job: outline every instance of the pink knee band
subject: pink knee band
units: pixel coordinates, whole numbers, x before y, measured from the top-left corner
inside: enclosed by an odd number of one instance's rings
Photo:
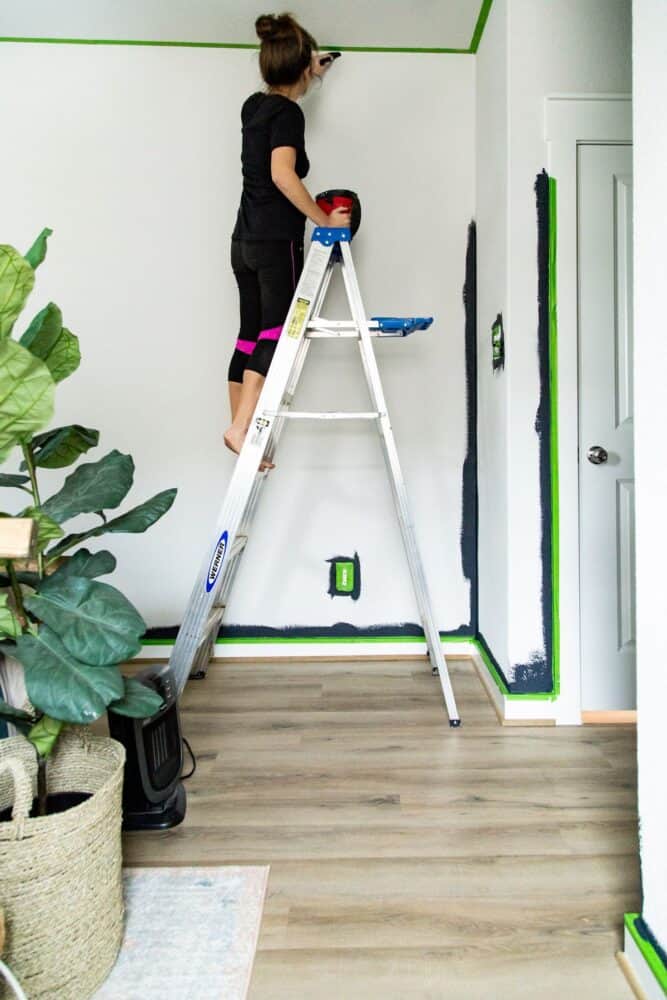
[[[259,335],[258,340],[266,340],[277,341],[280,337],[283,328],[281,325],[276,327],[272,328],[261,331]]]
[[[252,355],[254,351],[256,344],[254,341],[245,340],[238,338],[236,345],[236,349],[243,353],[247,355]]]

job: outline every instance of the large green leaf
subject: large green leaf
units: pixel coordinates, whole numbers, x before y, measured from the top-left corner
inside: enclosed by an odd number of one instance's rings
[[[15,639],[21,634],[21,626],[13,610],[8,604],[8,594],[4,593],[0,595],[0,639],[8,638]]]
[[[67,328],[63,327],[58,338],[49,354],[44,360],[51,373],[55,383],[62,381],[79,368],[81,357],[78,337]]]
[[[28,476],[13,474],[0,474],[0,487],[21,487],[26,483],[30,481]]]
[[[98,537],[106,533],[141,533],[145,531],[164,515],[171,507],[178,491],[173,488],[161,493],[126,513],[104,524],[99,525],[88,531],[67,536],[47,554],[50,561],[58,557],[60,553],[90,538]]]
[[[14,324],[23,307],[28,296],[33,288],[35,277],[34,270],[15,248],[3,244],[0,248],[0,338],[6,337],[10,334]]]
[[[80,662],[70,654],[58,636],[47,626],[41,626],[37,635],[24,635],[19,638],[16,645],[16,656],[24,666],[26,687],[29,700],[34,707],[57,720],[80,724],[91,723],[103,713],[109,703],[123,697],[124,691],[123,679],[117,666],[96,667]]]
[[[86,549],[80,549],[71,558],[67,558],[64,562],[49,579],[54,580],[62,580],[68,577],[77,576],[91,579],[111,573],[115,570],[117,563],[115,556],[107,550],[92,553]]]
[[[43,715],[41,719],[31,728],[27,735],[27,737],[41,757],[45,758],[49,756],[54,748],[64,724],[62,721],[52,718],[48,715]]]
[[[153,690],[147,687],[139,681],[133,678],[124,678],[125,692],[124,698],[119,701],[111,703],[109,708],[118,714],[135,718],[148,718],[154,715],[161,707],[163,703],[162,698]]]
[[[99,434],[97,430],[84,427],[80,425],[71,425],[54,429],[34,437],[31,443],[34,464],[39,467],[52,468],[61,468],[71,465],[82,455],[98,444],[99,440]],[[22,462],[21,469],[26,468],[26,463]]]
[[[165,514],[171,507],[178,491],[173,488],[164,491],[104,525],[105,531],[113,533],[143,533]]]
[[[55,384],[44,363],[15,341],[8,339],[0,343],[0,462],[4,459],[13,446],[23,439],[29,437],[51,419],[53,412]]]
[[[141,649],[140,639],[146,631],[145,623],[132,604],[114,587],[88,578],[72,576],[64,579],[54,576],[44,580],[36,594],[25,599],[24,604],[40,621],[44,622],[58,635],[69,652],[84,663],[100,667],[125,661],[136,655]]]
[[[90,513],[117,507],[127,494],[132,485],[134,472],[134,463],[130,455],[124,455],[115,450],[97,462],[84,464],[80,466],[68,476],[61,490],[42,505],[43,511],[59,524],[82,513]]]
[[[44,228],[29,250],[25,255],[25,259],[34,270],[42,263],[46,255],[47,247],[47,240],[53,231],[49,228]]]
[[[55,382],[59,382],[74,372],[80,364],[80,351],[78,338],[62,325],[62,314],[58,306],[50,302],[33,320],[21,339],[19,343],[45,362]]]
[[[62,313],[58,306],[50,301],[34,318],[20,340],[20,344],[41,360],[45,360],[56,342],[62,328]]]

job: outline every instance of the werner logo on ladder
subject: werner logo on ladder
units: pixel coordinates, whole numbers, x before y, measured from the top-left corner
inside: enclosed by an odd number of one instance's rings
[[[351,207],[351,228],[315,228],[310,250],[293,299],[219,515],[211,546],[206,553],[169,662],[180,694],[190,676],[204,676],[223,619],[231,588],[248,536],[254,510],[286,420],[291,419],[342,420],[366,420],[374,422],[378,428],[416,598],[433,670],[439,675],[451,727],[461,723],[433,615],[408,504],[408,500],[373,348],[372,337],[401,337],[430,326],[432,318],[366,318],[352,258],[350,242],[360,220],[360,203],[355,193],[341,190],[318,195],[317,202],[328,213],[336,207]],[[290,408],[312,339],[325,338],[357,338],[373,410],[365,412],[296,412]],[[320,314],[335,266],[340,266],[352,319],[332,322]]]

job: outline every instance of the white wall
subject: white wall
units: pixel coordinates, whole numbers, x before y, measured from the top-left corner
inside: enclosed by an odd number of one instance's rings
[[[480,226],[480,475],[480,627],[510,682],[513,678],[513,667],[543,652],[541,593],[539,443],[534,426],[539,397],[537,342],[537,230],[534,185],[537,174],[548,165],[543,123],[545,98],[550,95],[630,92],[630,0],[559,0],[508,0],[493,5],[478,57],[478,211]],[[507,368],[502,376],[490,375],[490,324],[502,308],[505,322]],[[481,232],[485,225],[491,236],[491,246],[484,248]],[[488,265],[495,256],[495,271]]]
[[[478,286],[477,318],[478,324],[478,480],[479,502],[479,611],[480,629],[503,668],[507,669],[508,634],[507,581],[508,576],[507,441],[507,374],[492,371],[491,328],[499,312],[507,319],[508,242],[508,39],[508,0],[495,0],[476,59],[477,67],[477,187],[476,200]]]
[[[510,220],[508,370],[508,481],[510,485],[509,522],[509,658],[512,663],[524,662],[542,648],[540,580],[540,496],[538,472],[538,440],[533,428],[539,396],[536,347],[537,314],[536,215],[533,187],[537,173],[547,166],[544,136],[544,97],[553,94],[628,93],[631,88],[631,0],[561,0],[556,4],[547,0],[511,0],[509,34],[510,163],[509,168],[509,216]]]
[[[634,0],[634,96],[635,380],[636,562],[637,596],[637,662],[639,794],[640,840],[643,893],[643,917],[663,949],[667,949],[667,814],[664,767],[667,756],[664,717],[667,694],[664,567],[667,563],[667,537],[663,520],[667,501],[667,467],[664,461],[664,431],[667,424],[667,401],[664,389],[664,374],[667,369],[667,344],[664,334],[664,290],[667,256],[665,249],[667,150],[664,110],[667,100],[667,68],[664,57],[667,34],[667,6],[663,0]]]
[[[55,231],[30,304],[29,316],[51,298],[61,304],[67,325],[81,336],[83,360],[81,371],[59,389],[57,423],[82,422],[104,432],[97,456],[114,447],[133,453],[137,466],[136,500],[174,484],[180,491],[174,511],[146,536],[113,538],[120,565],[115,579],[154,626],[179,621],[233,465],[220,440],[227,420],[226,367],[237,333],[237,292],[228,263],[229,241],[239,195],[239,108],[244,97],[258,86],[255,53],[241,50],[3,44],[1,65],[3,105],[3,190],[13,192],[3,211],[1,240],[25,248],[45,224]],[[462,576],[460,550],[461,468],[465,450],[464,318],[461,300],[467,227],[474,207],[474,60],[468,56],[347,54],[305,104],[311,191],[344,184],[361,192],[365,222],[354,245],[368,314],[436,315],[431,332],[377,346],[379,359],[440,629],[454,629],[469,619],[468,584]],[[268,625],[391,624],[416,618],[377,440],[367,426],[349,430],[303,426],[288,430],[263,500],[228,622]],[[366,398],[354,345],[313,344],[298,406],[354,408]],[[362,598],[356,603],[327,597],[327,557],[357,551],[362,559]]]

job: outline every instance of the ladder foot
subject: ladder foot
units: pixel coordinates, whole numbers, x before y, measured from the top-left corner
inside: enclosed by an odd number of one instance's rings
[[[433,676],[439,676],[439,669],[437,666],[433,666],[431,670],[432,677]]]
[[[206,671],[201,669],[191,673],[189,676],[191,680],[203,680],[206,676]]]
[[[454,728],[458,728],[461,724],[461,720],[457,718],[458,719],[450,719],[449,722],[450,727]]]

